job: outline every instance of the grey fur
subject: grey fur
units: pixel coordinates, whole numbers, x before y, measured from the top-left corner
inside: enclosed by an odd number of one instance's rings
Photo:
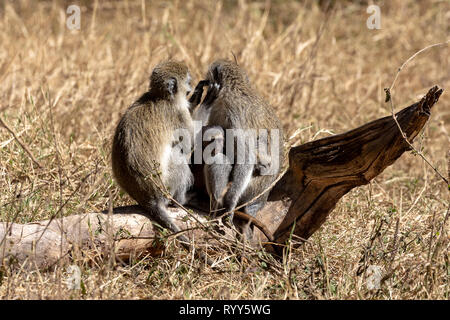
[[[169,60],[156,66],[150,78],[150,90],[128,108],[119,122],[115,132],[112,149],[112,168],[116,180],[121,187],[146,210],[149,217],[163,227],[175,232],[180,231],[167,212],[168,201],[164,194],[150,178],[159,179],[155,176],[154,163],[160,163],[162,183],[174,199],[182,204],[186,203],[186,193],[193,184],[193,176],[186,160],[180,164],[180,158],[189,156],[178,153],[178,149],[174,147],[178,141],[174,134],[176,129],[186,129],[192,132],[192,119],[188,108],[189,104],[186,100],[187,93],[190,89],[188,68],[183,64]],[[186,237],[178,236],[186,245],[188,241]]]
[[[245,71],[233,62],[226,60],[218,60],[210,65],[206,78],[209,83],[209,90],[214,92],[205,106],[199,106],[207,109],[206,125],[211,126],[218,126],[224,129],[254,129],[279,130],[279,142],[268,140],[269,144],[277,145],[279,163],[282,164],[284,160],[284,143],[282,126],[274,111],[258,94],[252,87]],[[276,178],[280,168],[268,175],[260,174],[270,162],[262,156],[257,155],[259,161],[255,162],[236,163],[236,153],[232,165],[205,164],[204,169],[205,181],[207,189],[214,207],[223,206],[224,210],[231,213],[229,218],[233,218],[233,211],[236,207],[249,201],[265,190]],[[257,199],[244,207],[244,212],[254,217],[265,204],[268,196],[268,190]],[[239,139],[226,136],[226,142],[227,148],[250,148],[246,138],[245,145],[237,146]]]

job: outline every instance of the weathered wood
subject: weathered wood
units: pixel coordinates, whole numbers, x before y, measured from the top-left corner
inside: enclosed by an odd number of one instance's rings
[[[69,254],[76,255],[81,252],[91,252],[90,256],[113,254],[116,258],[125,261],[131,258],[148,254],[152,256],[160,255],[164,249],[160,233],[147,217],[143,214],[144,210],[140,206],[115,207],[112,215],[108,215],[107,211],[94,213],[79,214],[51,220],[47,220],[24,224],[0,222],[0,264],[25,264],[29,268],[48,268],[54,266],[59,260],[67,260]],[[180,228],[187,229],[195,226],[192,220],[185,219],[185,212],[171,207],[169,212]],[[204,234],[196,229],[188,232],[189,239],[196,239]],[[204,222],[206,219],[199,216],[199,220]]]
[[[322,225],[341,197],[355,187],[366,184],[402,155],[409,147],[392,117],[388,116],[348,132],[314,141],[291,149],[289,155],[289,169],[271,191],[268,204],[259,212],[257,218],[264,223],[274,235],[275,241],[281,244],[285,243],[295,222],[294,234],[301,238],[307,239]],[[152,238],[159,236],[157,232],[138,206],[114,208],[114,214],[109,216],[104,213],[91,213],[76,215],[50,221],[40,221],[23,225],[14,223],[0,222],[0,264],[15,261],[21,263],[27,260],[34,266],[41,268],[52,266],[61,259],[66,259],[71,252],[95,248],[99,254],[106,254],[112,250],[119,259],[125,260],[135,255],[149,254],[154,255],[161,254],[163,248],[156,245]],[[396,118],[410,142],[416,137],[429,118],[431,108],[438,100],[443,90],[434,87],[418,102],[398,112]],[[220,245],[220,241],[214,243],[209,233],[201,229],[188,230],[187,235],[195,245],[209,244]],[[170,214],[181,229],[196,227],[194,219],[187,219],[187,213],[180,209],[171,209]],[[208,219],[201,210],[195,210],[196,218],[203,222]],[[255,242],[266,239],[261,232],[255,231]],[[195,202],[205,205],[205,198],[196,197],[191,204]],[[227,229],[225,236],[231,238],[235,236]]]
[[[341,197],[355,187],[366,184],[389,166],[410,148],[408,144],[404,139],[395,121],[392,116],[387,116],[345,133],[317,140],[291,149],[289,155],[289,170],[271,192],[270,199],[275,200],[287,195],[292,201],[287,214],[274,233],[275,242],[283,243],[289,237],[294,221],[295,225],[294,234],[303,239],[307,239],[322,225]],[[420,101],[402,110],[396,114],[397,121],[410,142],[415,138],[428,120],[432,106],[437,102],[443,90],[433,86]]]

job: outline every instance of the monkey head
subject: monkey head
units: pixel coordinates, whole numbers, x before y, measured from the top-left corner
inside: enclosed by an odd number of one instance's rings
[[[154,69],[150,77],[150,91],[162,98],[174,100],[180,96],[184,98],[191,92],[191,76],[186,65],[180,62],[169,60],[158,64]]]
[[[244,69],[243,69],[238,65],[234,62],[224,59],[220,59],[215,61],[211,64],[207,73],[206,80],[208,80],[210,85],[216,86],[219,90],[225,87],[232,89],[236,87],[250,86],[250,84],[248,76]]]

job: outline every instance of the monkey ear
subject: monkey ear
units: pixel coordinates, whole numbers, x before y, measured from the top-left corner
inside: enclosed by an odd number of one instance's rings
[[[177,93],[177,81],[173,76],[166,81],[166,86],[169,93],[173,96]]]

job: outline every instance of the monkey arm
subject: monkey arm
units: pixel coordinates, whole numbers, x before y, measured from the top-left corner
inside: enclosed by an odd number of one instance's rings
[[[213,103],[217,98],[219,94],[220,90],[220,85],[216,83],[212,83],[214,84],[209,84],[208,90],[204,100],[203,103],[206,106],[212,106]]]
[[[207,80],[201,80],[196,86],[193,93],[189,99],[189,102],[191,106],[191,110],[200,103],[203,93],[203,89],[204,87],[209,85],[209,81]]]

